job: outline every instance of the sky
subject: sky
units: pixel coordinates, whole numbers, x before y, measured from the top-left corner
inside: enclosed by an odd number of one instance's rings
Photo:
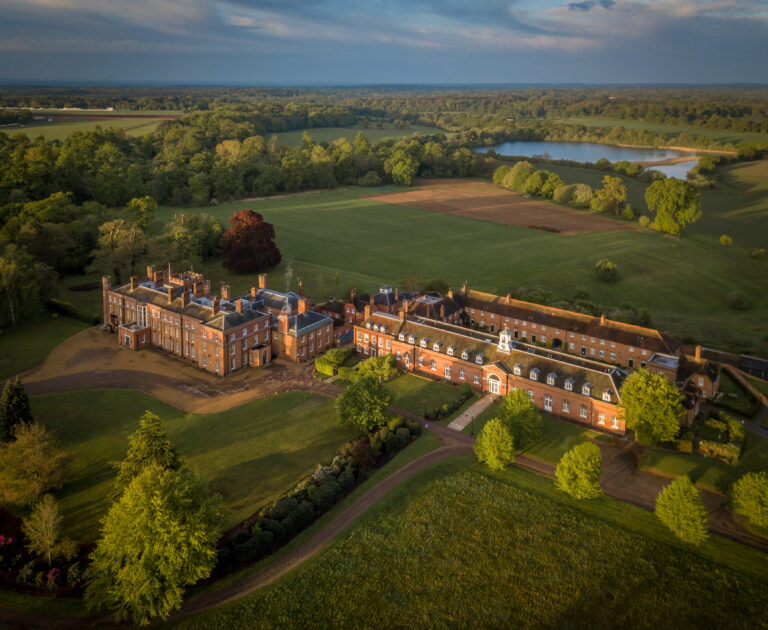
[[[15,81],[47,81],[278,84],[284,85],[556,83],[768,83],[768,0],[312,0],[0,0],[0,79]]]

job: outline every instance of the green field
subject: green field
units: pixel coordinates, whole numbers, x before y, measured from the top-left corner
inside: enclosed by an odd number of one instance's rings
[[[763,406],[750,394],[748,395],[744,388],[726,371],[722,369],[721,373],[719,391],[724,395],[718,404],[727,413],[733,412],[747,419],[752,419]]]
[[[450,403],[458,397],[459,393],[458,387],[411,374],[405,374],[385,383],[384,387],[392,397],[392,405],[419,415],[424,415],[425,407],[429,414],[436,408],[442,407],[443,404]]]
[[[582,125],[586,127],[608,129],[619,126],[629,129],[640,129],[657,134],[661,133],[674,138],[684,132],[693,137],[703,136],[712,140],[724,143],[731,143],[735,145],[748,142],[768,142],[768,134],[753,133],[728,130],[711,129],[686,125],[674,125],[633,120],[587,117],[581,117],[552,121],[572,125]]]
[[[163,119],[145,118],[121,118],[117,116],[112,116],[99,119],[84,119],[80,117],[76,117],[65,119],[59,118],[49,122],[36,121],[31,124],[16,128],[0,129],[11,136],[21,132],[32,139],[42,136],[47,140],[63,140],[74,132],[86,132],[95,130],[97,126],[106,129],[110,128],[123,129],[129,136],[140,136],[152,132]]]
[[[321,396],[298,392],[281,394],[220,413],[205,415],[188,414],[145,395],[125,390],[95,390],[40,396],[32,398],[33,413],[40,422],[57,433],[64,449],[72,454],[67,484],[56,494],[61,500],[66,534],[80,541],[93,541],[97,534],[99,520],[109,506],[108,496],[115,474],[110,462],[122,460],[127,448],[127,436],[137,429],[139,417],[148,409],[163,419],[173,444],[189,467],[209,480],[214,491],[222,495],[227,509],[225,527],[231,527],[292,486],[300,476],[311,471],[318,462],[333,455],[339,446],[352,437],[352,432],[337,426],[333,401]]]
[[[72,335],[88,327],[86,323],[66,317],[53,317],[49,315],[47,318],[18,328],[0,335],[0,382],[9,377],[25,371],[44,361],[52,349],[62,341]]]
[[[375,127],[364,128],[359,126],[353,127],[318,127],[265,134],[266,138],[274,134],[279,140],[280,144],[288,146],[301,146],[303,132],[308,131],[316,143],[325,142],[329,143],[340,138],[345,138],[353,142],[358,132],[362,132],[365,137],[372,143],[376,143],[386,138],[393,138],[397,139],[413,135],[414,133],[427,134],[443,133],[441,129],[414,124],[405,129],[391,128],[384,128],[380,129]]]
[[[578,503],[557,491],[552,482],[515,467],[503,473],[492,474],[468,457],[431,466],[389,493],[334,542],[275,583],[242,600],[177,624],[186,628],[290,628],[323,627],[391,628],[407,626],[431,628],[468,627],[584,628],[626,627],[637,628],[766,627],[764,607],[768,573],[767,555],[715,536],[695,551],[676,542],[650,512],[609,498]]]
[[[350,187],[330,191],[252,201],[242,201],[185,211],[208,212],[226,222],[235,211],[250,207],[274,224],[284,261],[269,273],[268,284],[275,288],[296,290],[298,277],[303,280],[306,292],[318,303],[331,295],[348,295],[349,289],[376,290],[381,284],[402,285],[405,279],[442,277],[456,289],[466,280],[470,287],[503,295],[521,286],[537,286],[568,297],[578,290],[586,291],[593,301],[607,306],[630,305],[651,310],[658,326],[683,338],[699,339],[714,347],[748,349],[757,354],[768,354],[768,261],[752,259],[742,247],[723,248],[714,237],[693,232],[678,240],[649,231],[601,232],[572,235],[555,234],[376,202],[360,196],[380,191]],[[257,282],[257,274],[233,274],[223,269],[219,260],[200,267],[214,283],[229,282],[235,292],[244,292]],[[621,281],[611,286],[596,280],[593,270],[595,262],[604,256],[619,264]],[[733,290],[742,290],[754,302],[747,312],[732,311],[724,299]],[[751,226],[758,239],[768,232],[768,213],[759,223],[767,227],[758,234],[757,225]],[[159,218],[169,220],[177,209],[161,208]]]
[[[677,477],[686,473],[697,486],[725,494],[729,493],[732,484],[745,473],[768,470],[768,440],[747,431],[743,454],[737,464],[733,465],[699,456],[658,449],[648,449],[641,458],[639,464],[642,469],[648,469],[666,476]]]

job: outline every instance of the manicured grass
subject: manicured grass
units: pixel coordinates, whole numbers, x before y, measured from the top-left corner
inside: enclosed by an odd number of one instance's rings
[[[765,396],[768,396],[768,381],[767,381],[753,377],[750,377],[749,380],[754,387]]]
[[[137,430],[139,417],[148,409],[162,418],[173,443],[188,466],[210,480],[212,489],[222,495],[227,509],[225,527],[230,527],[249,516],[263,504],[277,497],[321,461],[333,455],[338,447],[353,436],[351,432],[337,426],[333,401],[321,396],[297,392],[281,394],[220,413],[205,415],[188,414],[145,395],[125,390],[95,390],[40,396],[32,398],[33,413],[43,424],[57,433],[63,447],[72,454],[67,484],[56,494],[62,501],[65,533],[80,541],[92,541],[97,535],[99,518],[106,512],[115,472],[110,463],[123,459],[127,446],[127,436]]]
[[[22,610],[33,613],[69,616],[80,616],[89,614],[83,599],[58,598],[54,596],[34,595],[4,589],[0,589],[0,606]]]
[[[466,280],[470,287],[503,295],[522,286],[536,286],[570,297],[578,289],[586,291],[593,301],[608,306],[630,305],[651,310],[657,326],[683,338],[699,339],[714,347],[749,348],[756,354],[768,354],[765,315],[768,310],[768,261],[751,259],[742,247],[722,248],[714,237],[693,232],[675,240],[650,231],[604,232],[569,235],[551,233],[381,203],[360,196],[375,190],[351,188],[256,201],[243,201],[184,211],[211,213],[226,222],[237,209],[252,208],[274,224],[284,261],[269,273],[268,285],[280,289],[297,289],[297,277],[302,279],[306,291],[318,303],[330,295],[347,296],[350,289],[372,291],[384,284],[403,286],[404,279],[442,277],[456,289]],[[257,282],[257,274],[234,274],[223,269],[220,259],[197,267],[215,282],[229,282],[234,292],[244,292]],[[604,256],[619,264],[621,281],[611,285],[599,282],[593,272],[595,262]],[[733,311],[724,300],[734,289],[749,295],[753,303],[748,312]],[[164,220],[171,219],[174,209],[162,208],[157,215]]]
[[[640,468],[659,473],[666,476],[675,477],[686,474],[698,486],[725,494],[729,493],[731,485],[745,473],[768,470],[768,440],[747,431],[743,455],[735,466],[723,462],[694,455],[658,449],[649,449],[642,456],[639,463]]]
[[[423,416],[425,407],[425,399],[427,413],[431,413],[436,408],[442,407],[443,404],[450,403],[458,397],[459,393],[458,387],[452,386],[445,383],[431,380],[411,374],[404,374],[384,384],[385,388],[392,397],[392,405]]]
[[[704,128],[687,125],[678,125],[631,120],[591,117],[568,118],[560,121],[565,124],[578,125],[595,128],[610,128],[621,126],[627,129],[641,129],[656,134],[660,133],[675,137],[685,132],[692,137],[702,136],[720,142],[738,144],[748,142],[764,142],[768,140],[768,134]]]
[[[546,415],[542,415],[542,437],[532,445],[525,449],[522,453],[552,464],[557,464],[563,455],[574,446],[590,438],[596,438],[602,434],[581,426],[562,421]],[[471,423],[463,431],[464,433],[478,435],[487,421],[497,416],[500,402],[495,402],[483,411],[474,421],[474,430]]]
[[[88,327],[86,323],[67,317],[59,316],[55,318],[49,315],[46,318],[5,332],[0,335],[0,381],[30,369],[43,362],[53,348],[65,339]]]
[[[447,417],[438,421],[441,424],[447,425],[452,422],[469,408],[477,402],[477,397],[474,393],[467,401],[466,401],[457,409]]]
[[[586,619],[590,627],[756,627],[764,624],[764,595],[768,573],[765,554],[715,536],[694,551],[678,543],[650,512],[609,498],[579,503],[558,492],[550,481],[518,468],[493,474],[470,458],[445,461],[419,473],[383,498],[341,537],[277,582],[236,603],[180,623],[185,628],[401,627],[405,623],[422,627],[583,627]]]
[[[98,126],[104,129],[112,128],[117,129],[122,129],[130,136],[140,136],[153,132],[163,119],[145,118],[121,118],[117,116],[106,116],[100,119],[84,119],[80,116],[66,119],[56,119],[51,122],[36,121],[32,124],[17,128],[12,128],[1,130],[11,135],[22,133],[33,139],[42,135],[46,140],[65,140],[71,133],[93,131]]]
[[[444,133],[440,129],[421,125],[412,125],[406,129],[400,129],[392,127],[379,129],[375,127],[363,128],[359,126],[353,127],[319,127],[279,132],[272,134],[265,134],[267,138],[272,135],[276,135],[280,143],[287,146],[301,146],[303,131],[309,131],[315,143],[326,142],[330,143],[339,138],[345,138],[353,142],[359,131],[372,143],[376,143],[386,138],[392,138],[396,139],[411,136],[415,133],[424,134]]]
[[[747,418],[751,418],[760,410],[761,405],[752,395],[747,393],[741,385],[733,379],[727,371],[722,370],[720,380],[720,392],[724,395],[718,404],[727,413],[731,411]]]

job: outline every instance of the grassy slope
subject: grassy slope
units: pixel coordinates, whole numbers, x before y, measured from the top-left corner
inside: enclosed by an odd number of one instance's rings
[[[587,618],[591,627],[757,627],[766,625],[762,615],[767,574],[765,554],[714,536],[695,552],[677,543],[650,512],[607,498],[579,503],[559,493],[551,482],[517,468],[493,475],[469,458],[447,461],[423,471],[383,498],[340,538],[274,584],[234,604],[179,624],[188,628],[400,627],[406,618],[409,624],[427,627],[583,627]]]
[[[141,136],[153,131],[163,119],[141,118],[122,118],[115,116],[111,116],[100,119],[84,119],[76,117],[69,119],[57,119],[52,122],[38,122],[18,128],[2,130],[11,135],[22,133],[33,139],[42,136],[47,140],[63,140],[72,133],[92,131],[98,126],[104,129],[111,128],[117,129],[122,128],[130,136]]]
[[[225,412],[207,415],[187,414],[147,396],[127,390],[95,390],[33,397],[32,403],[35,416],[46,426],[56,431],[64,448],[73,454],[67,483],[59,493],[65,518],[64,529],[68,535],[82,541],[93,540],[97,532],[98,520],[108,507],[108,495],[115,474],[109,463],[123,458],[127,447],[127,436],[136,430],[139,418],[146,409],[158,414],[164,421],[172,442],[188,465],[211,481],[213,490],[223,495],[227,507],[226,526],[232,526],[287,489],[303,474],[311,471],[316,463],[332,455],[340,445],[351,437],[351,433],[336,425],[333,402],[323,397],[304,393],[288,393],[253,402]]]
[[[442,382],[433,381],[426,378],[410,374],[404,374],[384,384],[385,388],[392,396],[392,405],[420,415],[424,415],[425,400],[428,414],[435,408],[451,402],[456,399],[459,393],[458,387],[452,386]]]
[[[696,485],[725,494],[729,492],[731,485],[746,472],[768,470],[768,440],[747,431],[743,455],[735,466],[715,460],[693,455],[653,449],[646,451],[639,463],[640,467],[668,476],[674,477],[687,474]]]
[[[692,233],[677,241],[649,231],[592,233],[566,236],[380,203],[359,197],[369,191],[352,188],[258,201],[235,202],[189,211],[211,213],[226,222],[235,210],[253,208],[274,224],[284,261],[270,273],[269,284],[277,288],[295,287],[300,276],[308,293],[318,302],[330,294],[341,295],[354,285],[359,291],[376,289],[381,284],[401,284],[404,279],[420,275],[426,279],[441,276],[457,288],[464,280],[477,289],[503,294],[520,286],[539,286],[568,297],[577,289],[586,289],[594,301],[607,305],[627,304],[651,309],[659,326],[683,337],[693,336],[713,345],[752,344],[756,352],[768,353],[765,314],[768,310],[768,262],[751,259],[741,247],[722,248],[713,237]],[[218,260],[202,268],[215,282],[228,281],[235,291],[245,291],[257,281],[257,274],[229,274]],[[615,285],[600,284],[593,275],[594,262],[606,256],[619,264],[623,280]],[[725,304],[725,295],[736,288],[754,297],[751,310],[738,314]],[[162,208],[160,218],[171,218],[173,208]]]
[[[674,125],[631,120],[589,117],[564,119],[558,122],[596,128],[605,128],[609,129],[620,125],[626,129],[642,129],[652,133],[662,133],[669,136],[677,136],[685,132],[692,137],[703,136],[716,141],[738,144],[748,142],[765,142],[768,138],[768,134],[755,133],[726,130],[711,129],[686,125]]]
[[[408,129],[386,128],[380,129],[373,127],[365,129],[361,127],[320,127],[279,132],[272,134],[265,134],[266,138],[274,135],[278,137],[280,144],[288,146],[301,146],[303,132],[308,131],[316,143],[333,141],[340,138],[345,138],[353,142],[358,132],[362,132],[365,137],[373,144],[387,138],[398,138],[410,136],[415,133],[428,134],[443,133],[440,129],[418,125],[412,125]]]
[[[89,324],[66,317],[49,318],[23,326],[0,335],[0,382],[11,376],[25,371],[42,362],[56,345],[70,336],[86,328]]]

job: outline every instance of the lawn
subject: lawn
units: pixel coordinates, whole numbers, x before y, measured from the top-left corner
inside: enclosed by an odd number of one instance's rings
[[[273,584],[233,604],[181,622],[185,628],[276,628],[334,627],[385,628],[412,626],[435,628],[458,627],[584,628],[621,627],[642,628],[765,627],[764,606],[768,574],[767,555],[722,538],[712,537],[696,551],[677,543],[650,512],[609,498],[579,503],[558,492],[550,481],[518,468],[492,474],[469,457],[440,463],[417,474],[382,499],[333,543]]]
[[[720,383],[720,391],[723,395],[722,399],[718,402],[718,406],[724,409],[727,413],[732,411],[748,419],[753,418],[756,413],[761,409],[761,404],[737,382],[730,375],[726,370],[721,370]]]
[[[768,142],[768,134],[713,129],[683,125],[678,125],[659,123],[654,123],[636,120],[617,119],[593,117],[580,117],[560,120],[556,122],[572,125],[582,125],[586,127],[609,129],[619,126],[629,129],[641,129],[652,133],[669,135],[673,137],[685,133],[692,137],[703,136],[712,140],[724,143],[731,143],[735,145],[748,142]]]
[[[436,408],[442,407],[443,404],[450,403],[458,397],[459,393],[458,387],[411,374],[405,374],[385,383],[384,387],[392,397],[392,405],[419,415],[424,415],[425,405],[428,414]]]
[[[725,494],[729,492],[732,484],[745,473],[768,470],[768,441],[747,430],[743,455],[735,466],[723,462],[694,455],[659,449],[650,449],[645,452],[639,462],[640,468],[675,478],[686,473],[697,486]]]
[[[67,338],[88,327],[86,323],[67,317],[51,317],[49,314],[46,318],[0,334],[0,382],[9,377],[25,371],[43,362],[53,348]]]
[[[42,136],[47,140],[65,140],[71,133],[93,131],[98,126],[104,129],[112,128],[117,129],[122,129],[130,136],[140,136],[153,132],[163,119],[161,118],[121,118],[117,116],[106,116],[99,119],[85,119],[81,117],[63,118],[58,118],[50,122],[37,121],[23,127],[0,130],[11,136],[21,132],[32,139]]]
[[[752,377],[749,378],[749,379],[753,386],[764,395],[768,397],[768,381]]]
[[[542,437],[523,451],[524,454],[552,464],[557,464],[563,455],[574,446],[584,441],[588,438],[595,438],[603,434],[575,424],[568,423],[546,415],[542,415]],[[465,433],[478,435],[487,421],[497,416],[500,402],[495,402],[474,419],[474,429],[471,423],[462,431]]]
[[[396,139],[411,136],[415,133],[426,134],[444,133],[441,129],[419,125],[411,125],[408,129],[388,128],[379,129],[375,127],[363,128],[359,126],[351,127],[318,127],[280,132],[264,135],[268,137],[275,134],[281,144],[288,146],[301,146],[304,131],[308,131],[316,143],[325,142],[329,143],[340,138],[345,138],[353,142],[359,131],[372,143],[376,143],[386,138],[392,138]]]
[[[578,290],[585,291],[593,301],[607,306],[630,305],[651,310],[658,326],[683,338],[697,339],[715,347],[748,349],[757,354],[768,354],[768,335],[764,324],[768,310],[768,261],[751,259],[742,247],[723,248],[713,236],[693,232],[678,240],[649,231],[583,233],[576,235],[557,234],[381,203],[361,197],[381,190],[350,188],[254,201],[241,201],[185,211],[211,213],[226,222],[236,210],[251,207],[275,225],[283,262],[268,274],[270,287],[297,290],[297,279],[302,278],[306,292],[318,303],[330,295],[343,296],[354,286],[359,292],[375,290],[383,283],[402,287],[405,279],[442,277],[456,289],[466,280],[470,287],[503,295],[521,286],[537,286],[568,297]],[[214,284],[229,282],[235,292],[244,292],[257,282],[257,274],[234,274],[223,269],[220,259],[195,268],[208,274]],[[611,285],[599,282],[593,274],[594,263],[605,256],[620,265],[621,282]],[[727,294],[740,289],[754,301],[748,312],[733,311],[725,302]],[[161,208],[159,218],[169,221],[175,209]],[[768,233],[768,222],[765,229],[754,237]]]
[[[318,462],[331,456],[340,445],[352,437],[352,432],[337,426],[333,401],[313,394],[294,392],[277,395],[217,414],[201,415],[188,414],[142,394],[125,390],[95,390],[40,396],[32,398],[33,412],[38,420],[57,433],[64,448],[72,454],[67,484],[56,494],[62,501],[65,533],[80,541],[90,541],[96,538],[99,520],[109,506],[108,496],[115,473],[110,463],[124,458],[128,435],[137,430],[139,417],[148,409],[163,419],[173,444],[187,464],[210,481],[213,490],[221,494],[227,507],[225,527],[231,527],[292,486],[300,476],[311,471]]]

